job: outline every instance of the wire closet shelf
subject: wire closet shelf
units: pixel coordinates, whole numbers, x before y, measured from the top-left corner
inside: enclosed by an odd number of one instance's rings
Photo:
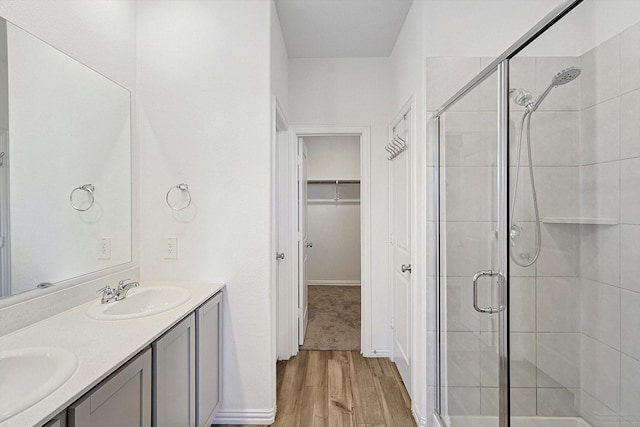
[[[307,182],[309,193],[308,204],[360,204],[360,180],[308,180]]]

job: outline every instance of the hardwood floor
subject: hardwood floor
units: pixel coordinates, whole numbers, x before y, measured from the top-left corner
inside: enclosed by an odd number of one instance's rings
[[[407,391],[394,364],[387,359],[376,358],[366,359],[357,351],[302,351],[288,361],[277,362],[277,417],[272,427],[416,427],[410,409],[411,403]],[[226,427],[243,427],[226,425]]]

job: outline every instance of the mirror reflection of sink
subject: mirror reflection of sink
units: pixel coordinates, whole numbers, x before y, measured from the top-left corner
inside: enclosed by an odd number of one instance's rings
[[[124,300],[103,304],[97,301],[87,309],[87,315],[92,318],[99,320],[118,320],[129,319],[148,316],[163,312],[176,307],[186,302],[192,297],[188,290],[182,288],[170,286],[159,287],[137,288],[130,290]]]
[[[77,369],[78,361],[74,353],[63,348],[27,348],[0,352],[0,410],[0,422],[5,420],[28,408],[49,395],[65,383]]]

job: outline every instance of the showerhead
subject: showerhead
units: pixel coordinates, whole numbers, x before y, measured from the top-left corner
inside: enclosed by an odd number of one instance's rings
[[[569,83],[578,77],[581,73],[581,69],[577,67],[572,66],[561,71],[554,76],[551,83],[555,86],[563,85]]]
[[[550,93],[553,88],[569,83],[577,78],[581,73],[581,69],[572,65],[571,67],[564,69],[555,75],[552,80],[551,83],[538,99],[532,105],[527,107],[531,111],[535,111],[546,97]]]

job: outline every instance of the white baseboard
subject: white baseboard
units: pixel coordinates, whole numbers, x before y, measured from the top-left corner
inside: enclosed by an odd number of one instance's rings
[[[375,350],[370,352],[364,353],[363,354],[364,357],[373,358],[390,358],[391,354],[390,355],[390,351],[384,350],[379,350],[375,351]]]
[[[271,409],[258,409],[248,410],[238,409],[234,410],[232,409],[219,411],[214,421],[215,424],[228,424],[251,425],[270,425],[274,423],[276,414],[276,410],[275,407]]]
[[[412,404],[412,409],[411,407],[412,414],[416,423],[418,427],[427,427],[428,425],[428,421],[426,417],[421,416],[420,412],[417,406],[416,406]]]
[[[321,285],[342,286],[361,286],[361,282],[360,281],[350,280],[308,280],[308,284],[311,285]]]

